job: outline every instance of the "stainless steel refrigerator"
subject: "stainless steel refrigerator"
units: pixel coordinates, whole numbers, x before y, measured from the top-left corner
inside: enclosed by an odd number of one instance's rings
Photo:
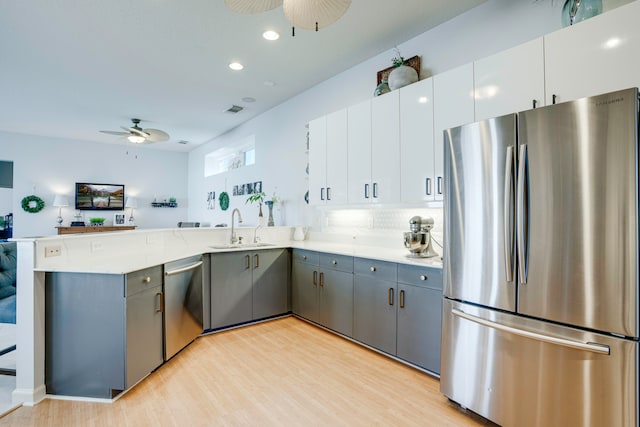
[[[638,426],[638,356],[638,89],[630,89],[486,120],[445,131],[445,231],[441,392],[462,406],[504,426]]]

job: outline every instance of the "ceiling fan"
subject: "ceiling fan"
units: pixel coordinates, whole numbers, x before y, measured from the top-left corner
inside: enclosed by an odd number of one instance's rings
[[[142,121],[137,118],[132,118],[133,127],[120,127],[127,132],[116,131],[102,130],[100,132],[112,135],[126,136],[131,143],[138,144],[142,144],[167,141],[170,137],[166,132],[156,129],[142,129],[138,124]]]

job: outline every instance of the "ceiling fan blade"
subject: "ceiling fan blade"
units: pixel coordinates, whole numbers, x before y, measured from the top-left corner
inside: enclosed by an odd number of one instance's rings
[[[145,137],[148,141],[153,142],[161,142],[166,141],[171,137],[167,133],[161,130],[155,129],[144,129],[144,132],[148,134],[149,135]]]
[[[149,134],[142,130],[143,129],[132,127],[120,127],[130,133],[131,133],[147,138],[149,137]]]
[[[104,130],[100,130],[99,132],[107,134],[114,135],[122,136],[130,134],[128,132],[112,131]]]

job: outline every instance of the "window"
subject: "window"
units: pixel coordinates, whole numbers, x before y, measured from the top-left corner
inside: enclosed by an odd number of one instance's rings
[[[251,135],[236,146],[232,147],[224,147],[214,151],[205,155],[204,162],[204,176],[206,177],[219,174],[234,169],[255,164],[255,136]]]

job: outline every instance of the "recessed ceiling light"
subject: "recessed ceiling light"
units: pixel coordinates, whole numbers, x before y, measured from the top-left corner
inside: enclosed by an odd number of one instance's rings
[[[270,41],[274,41],[278,39],[279,39],[280,35],[275,31],[271,30],[267,30],[262,34],[263,38]]]
[[[243,101],[247,103],[252,103],[256,101],[256,99],[252,97],[243,97],[242,100]]]
[[[268,87],[275,87],[276,85],[276,83],[274,81],[268,80],[264,82],[264,85]]]
[[[241,63],[237,62],[233,62],[229,64],[229,68],[235,71],[238,71],[243,69],[244,67]]]

